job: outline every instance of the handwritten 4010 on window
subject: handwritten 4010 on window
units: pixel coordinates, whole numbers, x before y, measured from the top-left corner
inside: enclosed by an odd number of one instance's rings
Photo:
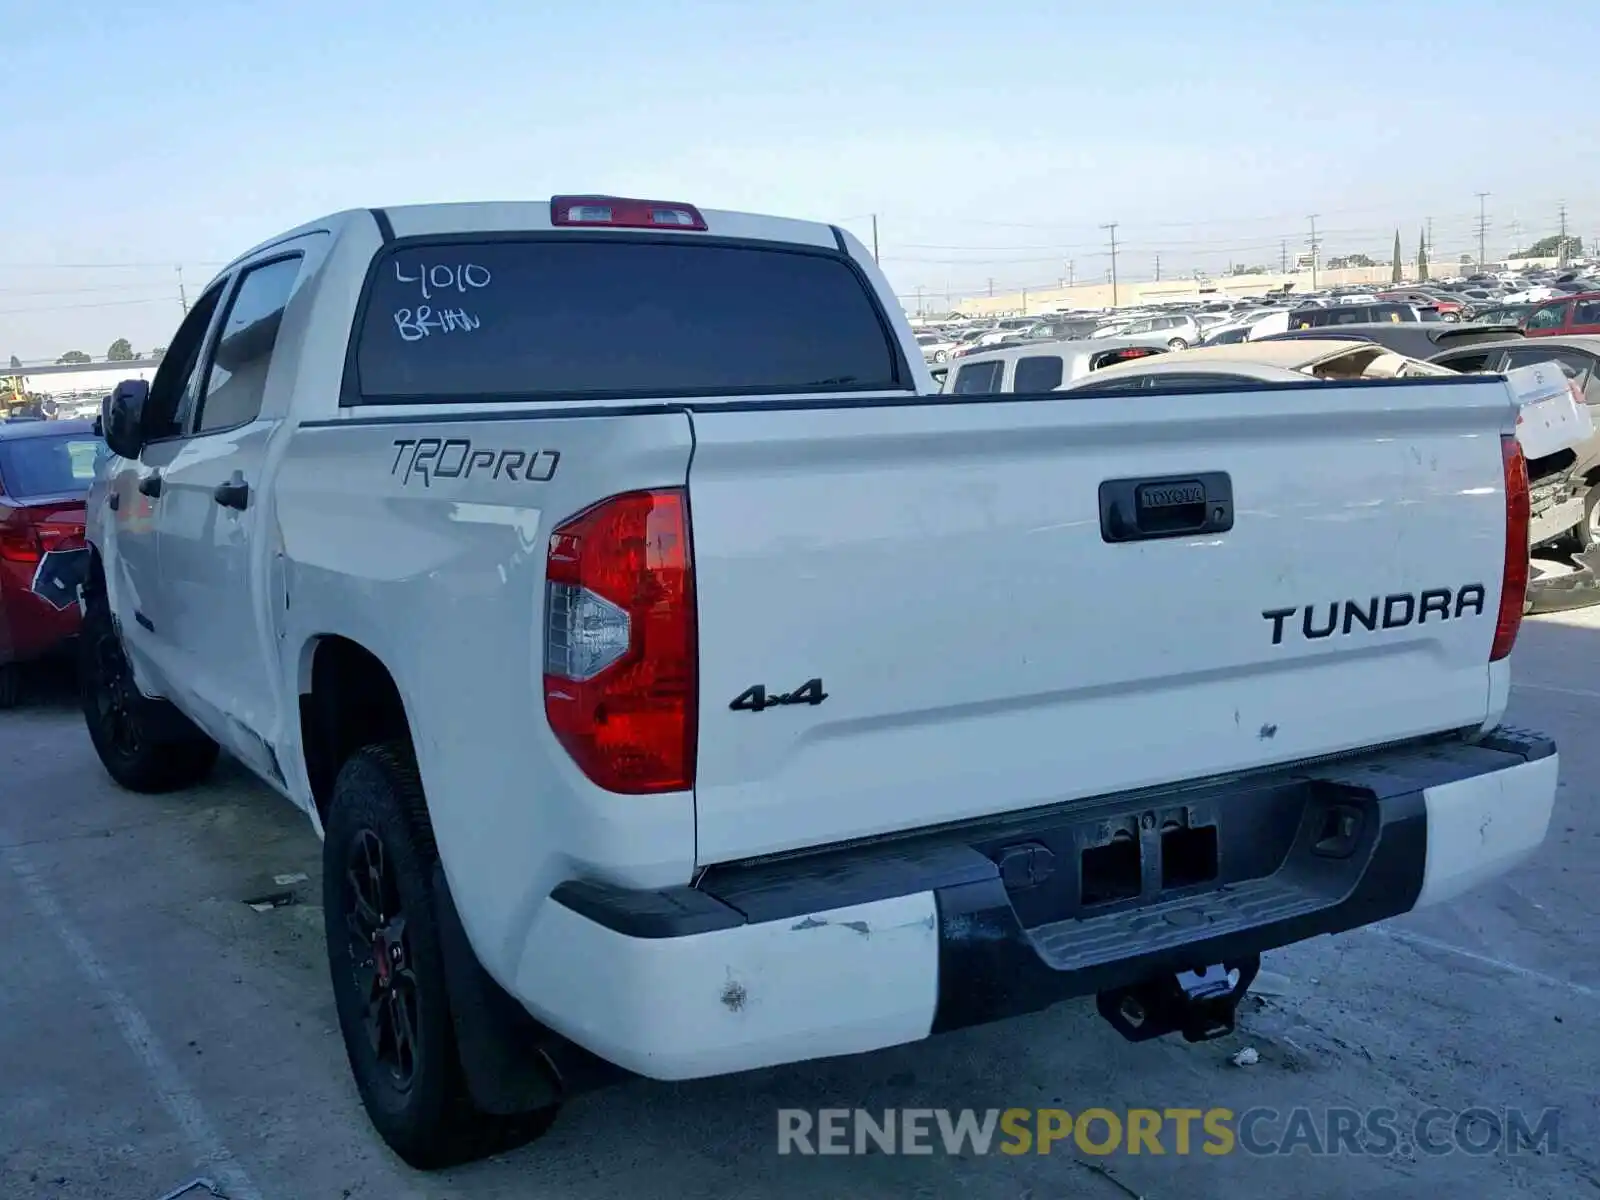
[[[421,302],[413,306],[394,309],[393,318],[399,337],[408,342],[419,341],[438,334],[476,331],[481,325],[480,317],[463,307],[438,307],[434,305],[489,287],[493,276],[488,268],[476,263],[432,264],[420,260],[410,266],[397,258],[393,264],[396,280],[401,285],[416,287]]]

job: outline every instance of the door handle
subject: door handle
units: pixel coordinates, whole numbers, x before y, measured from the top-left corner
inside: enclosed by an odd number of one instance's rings
[[[141,478],[138,484],[138,491],[147,497],[158,498],[163,494],[163,480],[160,472],[153,472]]]
[[[1156,478],[1107,480],[1098,487],[1103,541],[1115,543],[1219,533],[1232,530],[1234,519],[1233,491],[1230,476],[1224,472],[1202,472],[1194,475]]]
[[[242,511],[248,507],[249,499],[249,487],[241,473],[236,471],[229,481],[218,485],[213,492],[214,500],[220,505]]]

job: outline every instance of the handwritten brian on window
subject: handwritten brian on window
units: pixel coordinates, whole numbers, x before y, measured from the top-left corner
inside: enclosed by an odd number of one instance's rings
[[[409,268],[396,259],[394,266],[396,281],[403,285],[416,285],[421,300],[427,301],[452,295],[462,296],[489,286],[493,277],[488,268],[476,263],[446,264],[417,263]],[[412,307],[400,307],[393,312],[393,321],[402,340],[413,342],[438,334],[476,331],[481,325],[481,318],[464,308],[435,308],[432,304],[422,303]]]

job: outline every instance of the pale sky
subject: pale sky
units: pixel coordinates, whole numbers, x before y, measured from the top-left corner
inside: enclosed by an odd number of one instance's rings
[[[1239,261],[1271,263],[1304,247],[1314,212],[1326,256],[1360,251],[1387,260],[1397,226],[1409,255],[1431,216],[1437,261],[1477,247],[1478,192],[1486,192],[1489,257],[1556,230],[1559,206],[1586,242],[1600,232],[1600,122],[1587,98],[1600,74],[1600,4],[1343,0],[1216,0],[1212,4],[911,0],[494,2],[155,0],[119,5],[0,0],[6,66],[0,116],[0,358],[51,359],[72,348],[98,356],[123,335],[141,350],[166,342],[179,316],[177,264],[190,298],[225,259],[282,230],[344,207],[605,192],[837,221],[869,241],[876,212],[883,264],[909,308],[958,295],[1103,277],[1108,261],[1103,223],[1116,221],[1122,278],[1183,274]]]

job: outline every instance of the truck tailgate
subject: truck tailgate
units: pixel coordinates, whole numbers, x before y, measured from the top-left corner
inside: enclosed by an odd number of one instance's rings
[[[696,812],[698,861],[709,864],[1339,752],[1481,723],[1489,714],[1489,657],[1498,606],[1506,522],[1501,438],[1515,414],[1503,380],[1463,379],[1293,386],[1197,394],[927,398],[908,404],[695,411],[690,491],[701,652]],[[1207,516],[1231,486],[1231,528],[1112,542],[1103,535],[1102,482],[1124,481],[1122,500],[1145,505],[1125,531],[1181,527],[1189,518],[1175,508],[1209,472]]]

